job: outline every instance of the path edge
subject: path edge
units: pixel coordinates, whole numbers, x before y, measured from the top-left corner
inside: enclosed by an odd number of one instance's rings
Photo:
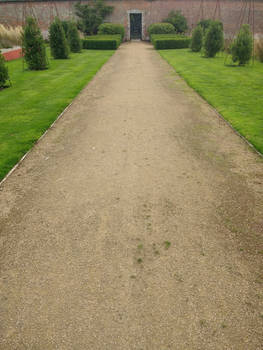
[[[181,79],[183,80],[186,85],[198,95],[201,99],[217,116],[220,119],[231,128],[234,133],[238,136],[258,155],[263,159],[263,153],[257,150],[255,146],[242,135],[239,131],[235,129],[229,121],[225,119],[223,115],[219,113],[217,109],[210,104],[205,98],[196,91],[193,87],[189,85],[183,76],[177,72],[175,68],[164,58],[161,55],[159,51],[158,52],[158,53],[162,60],[164,60],[180,78]],[[0,184],[1,186],[1,182]]]
[[[0,182],[0,191],[2,186],[5,182],[12,174],[21,164],[28,156],[38,144],[45,136],[56,124],[64,115],[71,106],[80,95],[89,85],[95,78],[97,75],[101,70],[111,59],[114,55],[117,50],[116,50],[104,64],[103,64],[92,78],[78,93],[73,99],[70,104],[65,107],[64,109],[52,123],[32,146],[22,157],[11,169],[4,177]]]

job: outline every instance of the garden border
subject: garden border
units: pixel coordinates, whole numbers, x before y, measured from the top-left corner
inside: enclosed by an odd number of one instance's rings
[[[189,85],[181,75],[175,71],[181,79],[183,79],[184,81],[187,85],[189,87],[200,97],[211,110],[216,113],[217,117],[218,117],[226,123],[232,130],[238,136],[251,148],[262,158],[263,158],[263,154],[256,149],[254,145],[247,140],[242,134],[233,127],[231,123],[224,118],[216,109],[216,108],[209,104],[207,100],[198,93],[194,88]],[[168,62],[167,63],[170,65]],[[174,69],[172,66],[171,67]]]
[[[32,146],[23,156],[13,167],[5,176],[0,182],[0,189],[3,184],[8,178],[19,166],[24,160],[31,152],[34,148],[44,137],[50,129],[52,129],[59,120],[64,114],[71,106],[80,93],[84,90],[85,86],[79,93],[72,101],[58,116],[54,121],[46,130],[40,137]]]
[[[22,157],[11,169],[4,177],[0,182],[0,190],[2,189],[1,188],[4,183],[9,177],[20,165],[27,157],[34,148],[44,137],[55,125],[63,116],[65,113],[71,106],[80,95],[89,85],[95,78],[96,76],[105,65],[108,61],[109,62],[114,55],[115,51],[108,59],[97,71],[93,76],[86,84],[77,94],[70,103],[64,109],[57,117],[52,123],[39,138],[32,146]]]
[[[263,153],[259,152],[252,143],[245,138],[241,133],[234,128],[230,122],[225,119],[223,115],[222,115],[217,111],[215,107],[214,107],[202,96],[191,86],[189,85],[182,75],[180,75],[172,65],[163,57],[161,55],[159,51],[160,50],[156,50],[159,54],[160,56],[173,70],[184,82],[189,88],[193,90],[210,109],[216,113],[217,117],[218,117],[226,123],[232,130],[237,135],[244,141],[246,142],[249,147],[253,149],[257,155],[258,154],[262,159],[263,157]]]

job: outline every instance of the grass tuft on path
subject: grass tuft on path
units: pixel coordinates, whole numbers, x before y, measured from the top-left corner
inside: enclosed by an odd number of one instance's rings
[[[243,67],[235,66],[224,66],[224,56],[209,59],[200,56],[200,53],[194,53],[186,49],[182,50],[165,50],[159,51],[160,55],[175,69],[177,73],[185,79],[188,84],[194,89],[226,119],[241,134],[263,154],[263,64],[257,61],[254,66],[251,65]]]
[[[22,71],[22,59],[12,61],[7,63],[9,70],[10,76],[13,86],[0,91],[0,181],[9,171],[33,145],[58,116],[81,90],[92,78],[101,67],[112,55],[115,51],[103,50],[84,50],[79,54],[71,54],[70,59],[64,60],[54,60],[49,57],[50,63],[50,69],[42,71]]]

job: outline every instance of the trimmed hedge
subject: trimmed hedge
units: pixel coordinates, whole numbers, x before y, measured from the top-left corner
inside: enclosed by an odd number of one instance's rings
[[[178,34],[152,34],[150,39],[153,45],[155,41],[161,39],[159,40],[164,39],[177,39],[188,38],[187,36]]]
[[[89,36],[82,40],[82,45],[83,49],[88,49],[107,50],[116,50],[119,46],[121,42],[121,36],[119,35],[97,35],[93,36]]]
[[[117,34],[121,35],[121,37],[122,41],[123,41],[125,33],[125,29],[123,25],[122,24],[112,23],[104,23],[100,25],[98,29],[98,34],[101,35],[112,35]]]
[[[166,49],[179,49],[188,48],[190,45],[191,39],[189,38],[169,38],[165,39],[157,39],[154,41],[154,45],[155,49],[159,50]]]
[[[147,30],[150,36],[153,34],[171,34],[175,33],[175,30],[173,25],[169,23],[154,23],[150,25]]]

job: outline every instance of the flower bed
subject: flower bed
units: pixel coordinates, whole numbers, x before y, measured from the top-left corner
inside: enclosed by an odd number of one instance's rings
[[[23,57],[22,56],[22,49],[20,48],[14,48],[12,49],[2,49],[1,51],[6,61],[9,61]]]

